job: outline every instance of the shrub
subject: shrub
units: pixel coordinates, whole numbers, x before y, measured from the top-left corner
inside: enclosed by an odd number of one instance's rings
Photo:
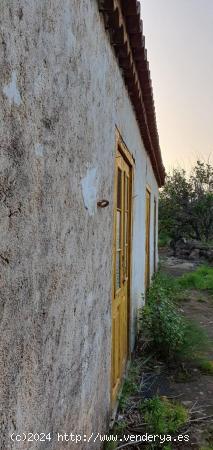
[[[165,247],[169,245],[171,239],[169,235],[165,233],[161,232],[159,235],[158,244],[160,248],[161,248]]]
[[[140,326],[142,334],[145,338],[150,346],[159,353],[164,358],[168,359],[173,358],[183,344],[185,333],[185,324],[181,316],[177,311],[174,304],[177,293],[175,282],[172,278],[165,276],[158,272],[155,277],[147,295],[146,304],[141,313],[141,317]]]
[[[154,277],[153,283],[148,292],[145,306],[141,311],[141,316],[140,325],[141,333],[147,343],[148,349],[155,350],[162,359],[169,360],[175,360],[192,357],[197,357],[199,352],[206,348],[208,340],[205,334],[199,326],[195,323],[186,319],[179,311],[175,302],[179,294],[179,289],[176,280],[160,273]]]

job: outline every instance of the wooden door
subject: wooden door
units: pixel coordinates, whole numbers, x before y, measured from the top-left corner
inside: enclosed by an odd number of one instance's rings
[[[157,268],[157,254],[156,256],[157,248],[157,201],[155,197],[154,199],[154,241],[154,272],[156,272]]]
[[[130,264],[130,243],[131,213],[131,167],[118,149],[116,156],[115,196],[114,219],[114,236],[113,259],[114,263],[113,283],[112,316],[112,406],[116,399],[128,357],[129,300]]]
[[[151,195],[150,191],[147,187],[146,192],[146,233],[145,252],[145,289],[147,289],[149,287],[150,283],[150,211]]]

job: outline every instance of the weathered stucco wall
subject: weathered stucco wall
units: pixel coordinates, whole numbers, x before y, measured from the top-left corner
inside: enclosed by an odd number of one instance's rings
[[[111,311],[113,192],[115,141],[115,124],[120,129],[122,136],[136,160],[134,196],[133,265],[132,294],[132,323],[144,284],[144,260],[145,222],[144,205],[146,180],[150,183],[157,194],[157,188],[150,164],[143,147],[133,111],[98,10],[96,0],[6,0],[0,2],[0,196],[0,274],[1,300],[0,312],[1,408],[1,449],[60,449],[55,437],[49,442],[14,443],[9,439],[10,433],[33,432],[88,433],[105,431],[109,415],[110,391]],[[78,443],[78,449],[97,449],[101,446],[98,442]],[[108,208],[96,209],[96,201],[106,197],[110,203]],[[70,441],[65,448],[72,449],[77,447]]]

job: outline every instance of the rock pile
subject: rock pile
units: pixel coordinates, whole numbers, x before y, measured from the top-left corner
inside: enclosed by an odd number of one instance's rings
[[[183,238],[175,242],[176,241],[171,241],[169,246],[173,249],[173,253],[175,257],[181,258],[188,259],[192,261],[196,261],[201,260],[206,261],[209,263],[213,263],[213,245],[211,245],[204,243],[200,241],[192,240],[187,240]]]

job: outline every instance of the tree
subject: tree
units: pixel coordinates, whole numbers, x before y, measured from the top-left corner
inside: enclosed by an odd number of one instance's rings
[[[185,170],[181,169],[173,169],[172,173],[168,174],[165,185],[160,193],[159,206],[159,228],[160,232],[169,235],[175,242],[182,237],[208,241],[213,239],[213,167],[208,163],[197,161],[188,177]]]

